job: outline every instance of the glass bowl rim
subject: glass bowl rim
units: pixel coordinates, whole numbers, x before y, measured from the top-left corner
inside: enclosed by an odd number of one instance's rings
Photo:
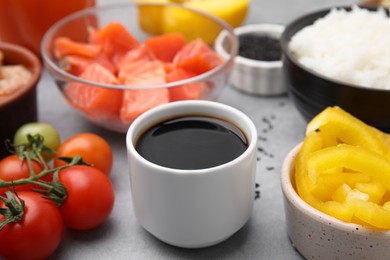
[[[233,28],[226,22],[222,19],[204,11],[174,3],[147,3],[125,2],[124,3],[110,4],[94,7],[90,7],[73,13],[59,20],[48,29],[44,35],[41,42],[41,50],[43,62],[47,68],[58,74],[67,81],[73,81],[84,84],[107,88],[127,90],[132,89],[140,89],[167,88],[174,87],[206,80],[225,71],[225,70],[234,65],[234,60],[238,53],[238,38],[235,34]],[[106,10],[115,9],[120,9],[134,7],[140,7],[142,6],[161,6],[181,8],[200,15],[217,24],[222,28],[220,33],[224,32],[227,33],[232,40],[232,50],[230,56],[220,65],[206,72],[187,79],[177,81],[159,85],[151,85],[143,86],[116,84],[105,84],[92,81],[86,80],[67,72],[59,67],[49,56],[46,50],[55,32],[63,26],[74,20],[81,18],[86,15],[95,14]]]

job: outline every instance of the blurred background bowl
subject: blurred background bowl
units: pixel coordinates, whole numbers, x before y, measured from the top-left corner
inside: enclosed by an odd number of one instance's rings
[[[329,13],[331,9],[326,9],[302,16],[289,24],[282,35],[281,40],[283,68],[286,76],[288,90],[297,109],[308,122],[311,119],[326,107],[337,105],[367,123],[382,130],[390,132],[390,90],[377,89],[344,83],[338,80],[325,76],[310,69],[300,64],[294,55],[290,52],[289,45],[291,38],[299,31],[303,28],[314,23],[318,19]],[[350,11],[351,7],[342,7]],[[369,9],[376,9],[372,7]]]
[[[390,259],[389,245],[390,241],[390,231],[386,231],[375,229],[369,229],[357,224],[349,223],[336,219],[312,207],[303,200],[297,193],[295,187],[295,182],[293,177],[295,173],[295,161],[302,144],[299,144],[290,151],[285,158],[282,166],[281,179],[281,186],[283,194],[287,232],[293,246],[307,259]]]
[[[54,23],[67,15],[84,8],[95,6],[95,0],[71,0],[63,1],[41,0],[32,0],[26,1],[22,0],[2,1],[0,3],[0,40],[6,42],[16,44],[27,48],[32,51],[37,55],[40,56],[40,44],[44,34]]]
[[[66,93],[69,86],[74,83],[105,89],[123,90],[134,89],[142,90],[147,95],[145,89],[166,88],[170,91],[186,85],[202,84],[204,86],[202,94],[195,99],[216,100],[226,84],[228,76],[233,66],[238,49],[238,41],[231,28],[226,22],[212,15],[176,4],[130,3],[118,4],[86,9],[73,14],[61,20],[49,29],[42,40],[41,51],[45,65],[65,99],[84,117],[93,123],[104,128],[122,133],[126,132],[131,122],[124,122],[119,114],[108,116],[103,116],[104,112],[97,114],[75,105]],[[148,37],[173,32],[179,32],[183,34],[188,42],[200,38],[214,49],[214,41],[221,31],[226,31],[230,47],[227,51],[230,55],[222,64],[208,71],[190,78],[161,85],[133,86],[103,84],[85,80],[73,75],[62,69],[59,61],[55,58],[54,49],[54,40],[58,37],[63,36],[79,42],[88,42],[91,27],[101,28],[114,21],[120,23],[142,44]],[[104,102],[109,103],[109,100]]]
[[[36,89],[41,73],[41,63],[35,54],[23,47],[13,44],[0,42],[0,51],[3,53],[4,57],[3,65],[22,65],[31,72],[31,76],[27,84],[21,85],[16,91],[9,95],[4,96],[0,96],[0,116],[1,120],[0,125],[0,159],[9,154],[4,143],[6,139],[13,140],[13,137],[17,129],[25,123],[37,121],[38,114],[37,101],[37,89]]]
[[[282,69],[281,52],[279,48],[279,41],[284,29],[284,25],[272,24],[250,24],[233,29],[240,42],[243,37],[251,37],[251,39],[257,39],[253,42],[253,48],[252,52],[255,57],[251,58],[240,55],[241,51],[246,51],[241,48],[247,48],[248,42],[244,46],[240,46],[238,55],[235,59],[235,66],[229,78],[229,83],[238,90],[251,94],[266,96],[271,96],[284,94],[287,92],[284,74]],[[224,32],[217,38],[216,45],[216,49],[219,54],[225,58],[229,58],[229,41]],[[274,60],[273,58],[276,53],[280,56]],[[271,40],[276,40],[274,46],[272,46]],[[265,60],[271,57],[272,55],[272,60]],[[264,58],[262,61],[256,58]]]

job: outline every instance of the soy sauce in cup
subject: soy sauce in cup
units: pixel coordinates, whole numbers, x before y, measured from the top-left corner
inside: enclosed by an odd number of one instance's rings
[[[211,101],[198,100],[175,101],[156,107],[143,113],[130,125],[126,138],[132,204],[136,218],[140,225],[157,238],[171,245],[187,248],[199,248],[217,244],[228,238],[244,226],[250,217],[253,209],[257,156],[257,132],[256,127],[249,117],[242,112],[230,106]],[[170,149],[179,142],[179,148]]]
[[[136,149],[139,154],[150,162],[169,168],[188,170],[202,169],[214,167],[231,161],[238,157],[247,149],[248,145],[246,137],[238,127],[226,121],[217,118],[193,115],[171,119],[155,125],[144,132],[136,143]]]

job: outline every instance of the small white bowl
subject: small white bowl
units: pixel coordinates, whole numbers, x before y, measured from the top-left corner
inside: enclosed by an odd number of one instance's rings
[[[293,245],[305,258],[310,259],[390,259],[390,231],[382,231],[366,228],[359,225],[345,222],[332,217],[319,211],[312,207],[302,200],[296,192],[292,183],[291,179],[294,173],[294,168],[295,160],[301,146],[301,143],[290,151],[283,162],[281,177],[281,185],[284,197],[284,202],[288,235]]]
[[[229,77],[229,83],[238,89],[247,93],[266,96],[286,94],[287,90],[283,69],[282,71],[282,60],[272,61],[261,61],[242,57],[238,55],[235,59],[234,69]],[[268,36],[274,39],[280,39],[285,27],[283,25],[271,24],[252,24],[236,28],[234,32],[237,37],[246,34],[254,34]],[[215,46],[216,51],[224,58],[229,58],[229,54],[226,50],[229,48],[225,32],[222,31],[216,41]]]

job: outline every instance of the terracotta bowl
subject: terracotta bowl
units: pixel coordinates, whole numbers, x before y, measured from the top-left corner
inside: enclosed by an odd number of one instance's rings
[[[6,139],[12,140],[14,134],[20,126],[28,122],[37,121],[37,91],[36,89],[41,73],[42,66],[37,56],[30,51],[20,46],[12,44],[0,42],[0,49],[4,55],[4,65],[24,65],[27,69],[31,71],[32,75],[28,83],[24,85],[8,96],[0,96],[0,155],[0,159],[9,154],[4,143]]]
[[[317,210],[303,201],[297,193],[293,184],[292,179],[294,172],[294,168],[295,160],[301,146],[301,143],[290,151],[283,162],[281,177],[281,183],[284,199],[284,203],[287,227],[287,232],[293,246],[299,251],[301,255],[307,259],[386,259],[390,259],[390,252],[389,248],[390,242],[390,231],[382,231],[366,228],[359,225],[345,222],[332,217]]]

